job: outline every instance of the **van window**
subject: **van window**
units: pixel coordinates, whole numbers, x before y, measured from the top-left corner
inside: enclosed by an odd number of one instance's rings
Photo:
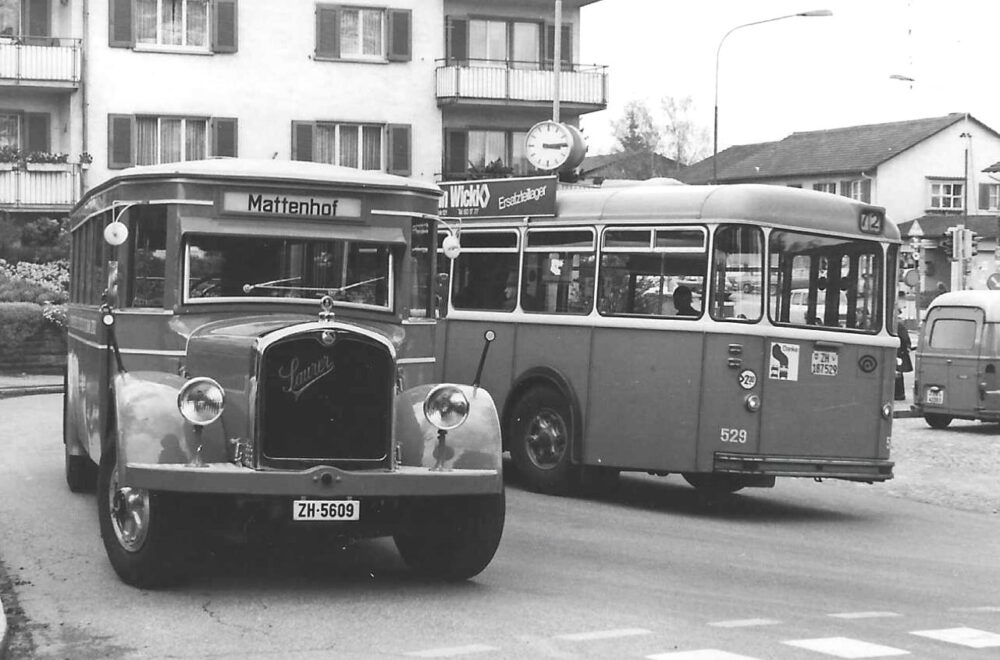
[[[936,319],[932,325],[929,340],[929,347],[940,349],[970,349],[975,344],[977,324],[975,320],[957,319]]]

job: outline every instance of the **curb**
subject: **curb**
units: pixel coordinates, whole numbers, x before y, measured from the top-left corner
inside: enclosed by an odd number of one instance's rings
[[[26,386],[0,388],[0,399],[39,394],[63,393],[63,387],[60,383],[59,385],[48,385]]]
[[[8,637],[9,629],[6,618],[6,612],[2,600],[0,600],[0,660],[7,657],[8,644],[9,640]]]
[[[912,418],[920,416],[915,412],[911,410],[896,410],[893,414],[893,419],[906,418]]]

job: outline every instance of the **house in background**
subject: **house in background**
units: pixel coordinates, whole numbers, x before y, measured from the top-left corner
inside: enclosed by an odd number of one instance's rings
[[[620,152],[611,154],[590,156],[586,157],[578,169],[579,179],[599,185],[606,180],[627,179],[643,180],[653,178],[676,178],[681,167],[676,161],[660,154],[649,152]]]
[[[525,133],[534,123],[551,118],[554,97],[555,19],[552,0],[522,0],[500,3],[481,0],[357,0],[346,5],[304,1],[273,3],[226,0],[0,0],[0,211],[23,215],[65,214],[86,190],[128,167],[218,156],[319,161],[436,181],[499,174],[530,174],[523,148]],[[561,121],[578,126],[580,114],[606,108],[608,74],[603,66],[580,64],[580,8],[598,0],[563,0],[561,17],[560,80]]]
[[[980,253],[970,266],[967,288],[986,288],[987,277],[1000,269],[993,256],[997,238],[997,215],[1000,211],[1000,179],[988,170],[1000,161],[1000,134],[967,113],[954,113],[940,117],[795,133],[780,141],[732,147],[704,160],[683,170],[678,177],[686,183],[759,183],[799,187],[844,196],[885,207],[889,218],[897,223],[906,241],[915,220],[923,233],[919,249],[924,262],[923,279],[916,287],[923,292],[936,290],[938,281],[950,287],[952,263],[942,248],[946,228],[962,224],[982,234]],[[913,251],[911,242],[905,242],[904,253]]]

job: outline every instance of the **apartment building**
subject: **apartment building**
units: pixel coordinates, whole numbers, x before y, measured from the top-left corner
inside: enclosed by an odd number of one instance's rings
[[[561,121],[577,125],[581,114],[607,107],[607,74],[603,67],[579,63],[580,8],[598,0],[561,0],[558,69],[556,73],[555,0],[511,0],[500,3],[475,0],[359,0],[345,4],[297,0],[275,3],[247,0],[0,0],[0,212],[57,214],[66,212],[85,190],[126,167],[218,156],[309,160],[382,171],[433,181],[531,173],[523,152],[524,133],[535,123],[553,116],[553,102],[558,96]]]

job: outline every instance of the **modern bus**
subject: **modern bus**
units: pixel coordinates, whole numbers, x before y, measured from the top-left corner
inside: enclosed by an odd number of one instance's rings
[[[64,424],[66,481],[73,492],[96,488],[101,536],[110,562],[123,581],[141,587],[161,586],[186,576],[203,535],[214,533],[296,534],[303,529],[340,538],[392,535],[403,559],[417,571],[448,579],[464,579],[479,573],[491,561],[502,534],[505,513],[498,414],[488,392],[469,383],[476,369],[452,383],[435,383],[435,251],[439,187],[405,178],[314,163],[220,159],[131,168],[90,190],[72,212],[71,284]],[[483,338],[472,350],[481,357],[489,344]]]
[[[689,186],[679,184],[559,190],[550,209],[505,217],[477,215],[479,209],[451,209],[449,230],[461,236],[462,253],[453,263],[441,360],[445,380],[467,373],[484,328],[497,328],[482,382],[498,403],[506,448],[520,477],[533,489],[551,493],[613,486],[622,471],[680,475],[695,487],[711,493],[732,492],[747,486],[773,486],[777,476],[876,482],[892,478],[890,454],[896,348],[894,288],[900,234],[881,208],[832,194],[763,185]],[[521,199],[526,195],[512,192],[504,199]]]

